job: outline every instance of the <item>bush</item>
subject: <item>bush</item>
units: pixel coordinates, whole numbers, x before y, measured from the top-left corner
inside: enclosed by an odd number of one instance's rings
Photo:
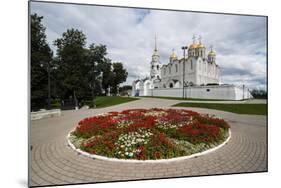
[[[61,108],[61,101],[59,99],[55,99],[51,101],[51,108],[54,109]]]

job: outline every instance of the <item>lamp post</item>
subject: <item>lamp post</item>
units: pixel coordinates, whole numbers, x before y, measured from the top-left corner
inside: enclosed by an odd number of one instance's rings
[[[47,108],[50,109],[51,107],[51,93],[50,78],[50,62],[41,61],[40,64],[41,67],[43,68],[45,65],[47,69],[48,79],[48,104]]]
[[[243,101],[245,98],[244,94],[245,92],[245,85],[243,83]]]
[[[183,79],[182,84],[183,88],[182,93],[183,91],[182,95],[183,99],[185,98],[184,95],[185,91],[184,93],[184,87],[185,83],[184,85],[185,81],[185,65],[186,55],[186,51],[188,47],[186,46],[184,46],[182,47],[184,59],[183,64]]]
[[[98,62],[94,62],[93,65],[93,76],[92,91],[92,98],[93,108],[97,107],[96,106],[96,102],[95,89],[95,82],[96,78],[95,71],[97,63]]]

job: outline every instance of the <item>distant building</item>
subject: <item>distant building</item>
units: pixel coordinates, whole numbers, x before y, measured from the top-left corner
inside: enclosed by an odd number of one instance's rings
[[[150,77],[142,79],[135,80],[132,85],[132,96],[169,96],[176,97],[195,98],[214,99],[237,100],[252,98],[252,97],[249,91],[245,86],[241,87],[230,85],[220,85],[220,68],[216,62],[216,54],[212,47],[207,55],[205,46],[201,41],[201,36],[197,43],[195,37],[193,37],[193,43],[187,48],[186,57],[178,58],[173,49],[167,64],[162,64],[160,61],[160,57],[157,45],[156,36],[155,38],[155,45],[150,64]]]

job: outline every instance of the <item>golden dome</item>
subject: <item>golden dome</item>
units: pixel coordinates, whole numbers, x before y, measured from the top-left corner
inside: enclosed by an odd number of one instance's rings
[[[196,49],[198,46],[199,45],[194,43],[190,45],[189,48],[190,49]]]
[[[212,49],[208,54],[208,56],[215,56],[216,54]]]
[[[200,44],[197,45],[197,48],[205,48],[205,46],[204,45],[200,43]]]
[[[170,54],[170,58],[174,60],[177,59],[177,56],[175,52],[174,51],[173,49],[171,56]]]

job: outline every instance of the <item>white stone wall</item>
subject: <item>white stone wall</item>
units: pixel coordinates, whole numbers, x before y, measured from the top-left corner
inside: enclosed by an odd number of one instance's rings
[[[243,92],[243,87],[240,87],[232,85],[222,86],[194,86],[185,88],[185,98],[190,98],[211,99],[232,100],[239,100],[252,98],[251,94],[247,88],[244,88],[244,95]],[[181,97],[183,96],[183,92],[182,88],[160,88],[158,89],[149,89],[149,91],[147,91],[145,96],[158,96],[177,97]]]
[[[35,120],[44,118],[49,117],[54,117],[61,116],[61,110],[59,109],[55,109],[51,110],[42,110],[35,112],[31,112],[31,120]]]

